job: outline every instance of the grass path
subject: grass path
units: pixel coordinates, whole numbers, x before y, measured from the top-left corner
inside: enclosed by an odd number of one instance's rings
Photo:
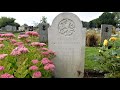
[[[94,56],[98,54],[99,53],[98,50],[100,50],[95,47],[86,47],[85,54],[85,69],[94,69],[98,68],[100,64],[94,60]]]

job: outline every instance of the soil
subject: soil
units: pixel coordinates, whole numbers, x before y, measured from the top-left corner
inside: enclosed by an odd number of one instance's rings
[[[109,73],[107,72],[102,72],[95,70],[85,69],[84,72],[84,77],[82,78],[104,78],[104,74]],[[53,75],[52,78],[55,78]]]
[[[108,72],[102,72],[94,70],[85,70],[84,73],[84,78],[104,78],[104,74]]]

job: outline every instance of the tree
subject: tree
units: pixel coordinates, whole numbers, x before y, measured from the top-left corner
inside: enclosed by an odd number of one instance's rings
[[[88,28],[89,28],[89,22],[82,21],[83,27]]]
[[[89,28],[92,28],[96,26],[94,22],[95,21],[90,21],[89,24]]]
[[[120,12],[114,12],[113,13],[115,16],[114,20],[115,19],[117,23],[116,27],[120,27]]]
[[[7,26],[5,25],[9,25],[16,26],[17,28],[21,25],[15,22],[16,19],[12,18],[5,17],[1,17],[0,20],[0,28],[3,27]]]
[[[28,25],[25,23],[26,24],[22,24],[27,27]]]
[[[44,16],[42,16],[42,20],[39,21],[42,23],[47,23],[47,18]]]
[[[93,20],[92,19],[89,23],[91,28],[92,27],[95,27],[100,28],[101,26],[101,24],[109,24],[115,26],[116,26],[117,22],[118,23],[116,19],[115,18],[115,14],[107,12],[105,12],[100,16],[98,17],[100,18],[97,18]]]
[[[100,20],[101,24],[110,24],[114,26],[116,26],[117,23],[115,19],[115,15],[112,13],[107,12],[103,13],[99,18],[99,22]]]
[[[18,23],[14,22],[14,27],[15,25],[18,31],[18,27],[20,27],[20,23],[19,25]]]

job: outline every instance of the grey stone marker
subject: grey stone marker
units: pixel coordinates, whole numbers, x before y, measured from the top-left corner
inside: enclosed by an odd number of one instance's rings
[[[105,39],[109,39],[111,37],[112,29],[113,26],[112,25],[102,24],[101,27],[101,43],[103,43]]]
[[[84,66],[85,48],[85,31],[87,30],[83,29],[82,23],[79,18],[79,17],[72,13],[62,13],[55,17],[52,23],[51,27],[49,27],[48,32],[48,48],[56,52],[56,56],[53,60],[54,63],[56,67],[54,73],[54,77],[57,78],[83,78],[84,74]]]
[[[47,23],[40,23],[39,26],[39,30],[40,38],[40,42],[46,43],[47,41],[48,43],[48,30],[49,24]]]
[[[20,32],[20,35],[24,35],[26,33],[24,32]]]

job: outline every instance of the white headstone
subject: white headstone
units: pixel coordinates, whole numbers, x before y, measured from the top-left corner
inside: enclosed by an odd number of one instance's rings
[[[71,13],[62,13],[57,16],[56,16],[48,30],[48,45],[49,49],[50,49],[56,52],[56,56],[53,60],[54,64],[55,64],[56,68],[54,72],[54,76],[57,78],[82,78],[84,75],[84,66],[85,48],[85,29],[83,29],[82,23],[79,18],[75,14]]]

